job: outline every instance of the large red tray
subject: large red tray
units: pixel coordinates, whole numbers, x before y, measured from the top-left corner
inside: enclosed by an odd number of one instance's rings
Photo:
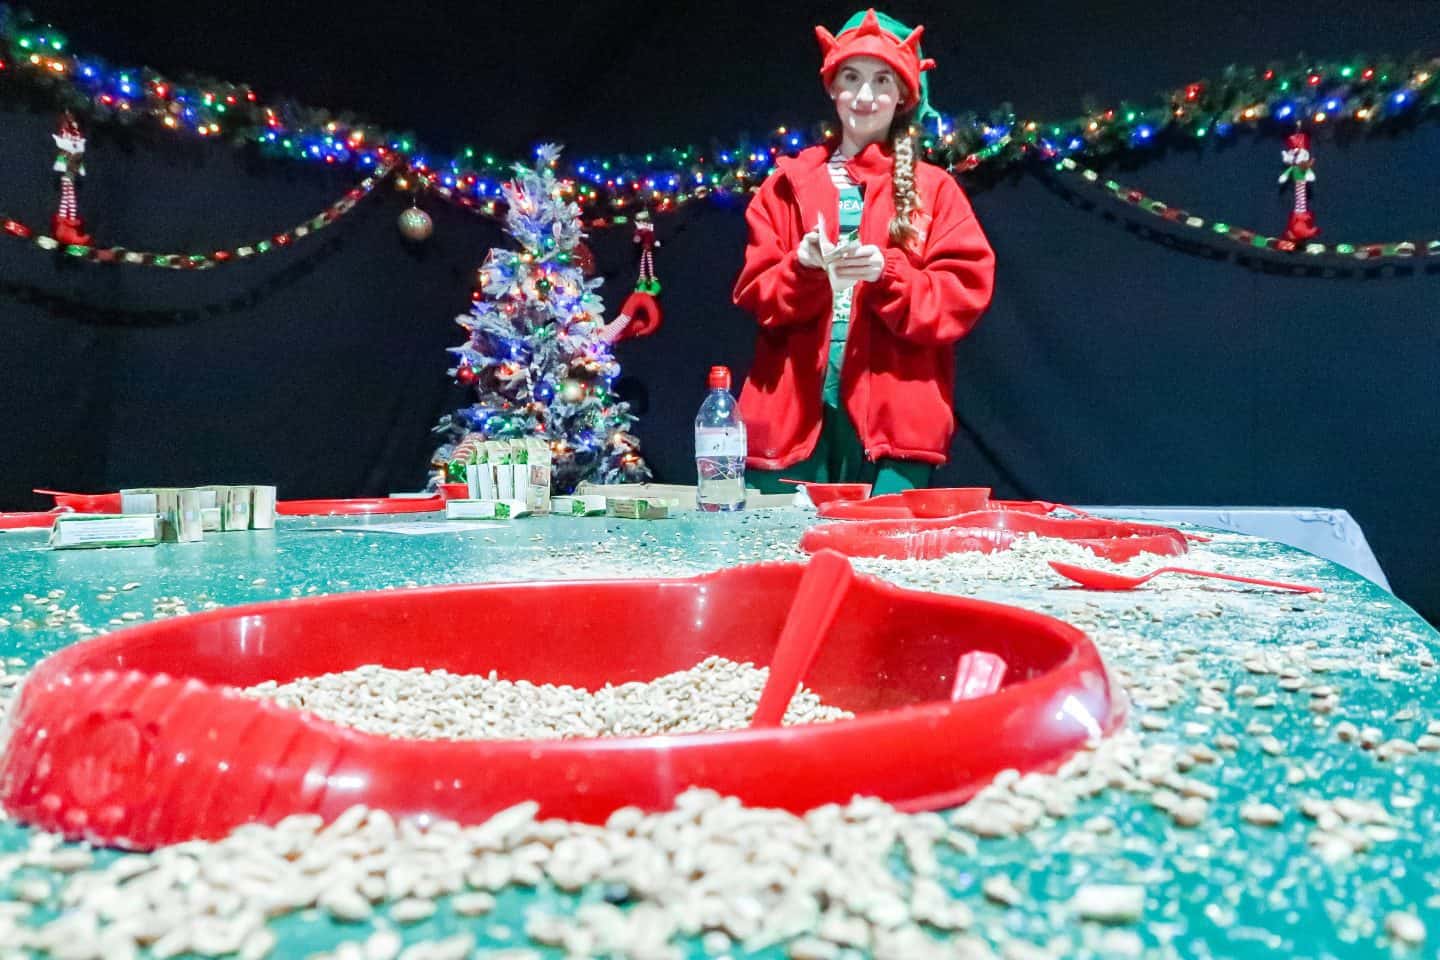
[[[122,502],[120,493],[87,494],[71,493],[38,488],[32,491],[37,494],[53,496],[58,507],[65,508],[81,513],[121,513]]]
[[[986,510],[943,519],[919,520],[881,520],[823,524],[807,529],[801,537],[800,547],[811,554],[829,548],[851,557],[875,557],[897,559],[934,559],[956,552],[970,551],[989,552],[1007,549],[1017,540],[1033,532],[1036,536],[1061,538],[1089,548],[1098,556],[1117,561],[1128,560],[1142,552],[1171,556],[1184,555],[1188,549],[1187,537],[1179,531],[1168,527],[1101,519],[1063,519],[1012,510]]]
[[[137,848],[223,835],[239,825],[308,811],[330,818],[359,802],[401,815],[429,813],[472,824],[522,800],[539,800],[541,813],[599,823],[623,804],[663,810],[689,786],[708,787],[750,803],[801,811],[861,794],[877,796],[911,811],[961,803],[1005,768],[1053,768],[1088,740],[1112,731],[1124,716],[1123,700],[1086,635],[1054,618],[999,604],[904,590],[867,577],[857,578],[805,682],[829,703],[857,712],[857,719],[827,724],[689,735],[566,741],[410,741],[363,733],[239,694],[234,688],[352,669],[364,664],[428,668],[595,688],[686,670],[711,654],[768,664],[804,566],[766,563],[688,579],[467,585],[351,594],[237,607],[146,624],[67,648],[37,665],[14,706],[10,744],[0,761],[0,800],[11,814],[38,827],[98,843]],[[958,660],[971,650],[998,654],[1007,665],[1003,687],[994,694],[956,703],[949,700]],[[481,610],[485,628],[457,636],[455,624],[473,622]]]
[[[56,518],[72,511],[67,508],[58,507],[49,511],[43,512],[12,512],[6,513],[0,512],[0,530],[47,528],[52,527]]]
[[[281,515],[308,516],[392,515],[437,512],[445,509],[443,499],[437,493],[434,497],[420,498],[395,497],[391,498],[320,499],[281,501],[276,502],[276,513]]]

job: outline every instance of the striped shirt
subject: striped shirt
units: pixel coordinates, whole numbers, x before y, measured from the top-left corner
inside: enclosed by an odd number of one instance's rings
[[[829,358],[824,388],[824,401],[838,407],[840,372],[851,314],[854,286],[833,293]],[[836,151],[827,163],[827,171],[839,195],[837,223],[842,242],[846,234],[858,232],[863,205],[863,198],[858,185],[846,171],[845,165],[849,158]]]

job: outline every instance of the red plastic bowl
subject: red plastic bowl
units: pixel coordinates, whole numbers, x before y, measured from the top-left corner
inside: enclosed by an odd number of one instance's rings
[[[469,497],[469,488],[467,483],[441,483],[439,486],[439,493],[442,500],[459,499],[465,499]]]
[[[570,741],[411,741],[364,733],[240,694],[233,688],[341,671],[373,662],[595,688],[686,670],[710,655],[768,664],[804,567],[767,563],[688,579],[464,585],[351,594],[237,607],[151,623],[74,645],[41,662],[24,685],[11,715],[12,735],[0,764],[0,800],[12,815],[41,828],[102,844],[136,848],[221,836],[242,824],[311,811],[328,819],[359,802],[401,815],[426,813],[472,824],[520,801],[537,800],[542,814],[599,823],[621,805],[664,810],[689,786],[708,787],[751,804],[801,811],[861,794],[877,796],[912,811],[961,803],[1005,768],[1048,769],[1121,723],[1125,707],[1090,640],[1076,628],[1031,611],[964,598],[906,591],[870,578],[858,577],[804,682],[829,703],[856,712],[857,719],[826,724],[700,734]],[[954,703],[949,699],[960,657],[978,650],[1005,660],[1004,685],[995,693]],[[456,641],[454,624],[472,620],[483,609],[487,628]]]
[[[1007,549],[1017,540],[1029,534],[1064,539],[1089,548],[1098,556],[1117,561],[1128,560],[1143,552],[1169,556],[1184,555],[1189,547],[1183,533],[1168,527],[1098,519],[1062,519],[1016,510],[987,510],[942,519],[900,520],[820,524],[803,532],[799,546],[811,554],[829,548],[851,557],[878,557],[896,559],[936,559],[952,553],[969,551],[988,552]]]
[[[935,518],[955,516],[988,508],[991,488],[985,487],[967,488],[938,488],[906,490],[901,493],[902,501],[914,516],[921,518]]]
[[[865,501],[873,486],[867,483],[802,483],[808,497],[813,505],[818,507],[823,504],[842,502],[856,502]]]
[[[276,513],[281,515],[300,516],[383,515],[436,512],[444,509],[443,498],[438,494],[425,498],[410,498],[404,497],[386,498],[326,499],[280,501],[276,503]]]

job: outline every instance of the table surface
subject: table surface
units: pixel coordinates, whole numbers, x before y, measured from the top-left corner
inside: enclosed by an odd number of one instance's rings
[[[1333,728],[1345,720],[1414,742],[1440,714],[1435,665],[1440,636],[1394,597],[1340,566],[1268,541],[1218,532],[1210,543],[1197,544],[1186,564],[1324,585],[1324,599],[1249,590],[1209,581],[1162,578],[1143,591],[1097,594],[1067,587],[1033,550],[923,562],[863,562],[861,568],[901,583],[1013,603],[1059,616],[1086,629],[1135,700],[1127,728],[1147,749],[1185,748],[1231,734],[1239,746],[1186,774],[1218,790],[1203,824],[1181,829],[1143,791],[1109,790],[1020,836],[979,840],[978,854],[943,858],[947,887],[975,910],[974,931],[996,945],[1017,937],[1073,957],[1103,956],[1102,931],[1063,908],[1079,886],[1107,882],[1141,884],[1147,889],[1144,921],[1134,926],[1150,957],[1392,957],[1382,926],[1387,912],[1404,909],[1427,920],[1431,939],[1418,956],[1435,957],[1440,935],[1440,752],[1384,758],[1354,742],[1339,742]],[[0,650],[12,675],[88,633],[216,605],[375,588],[534,578],[681,575],[747,561],[797,557],[793,544],[814,515],[784,508],[733,515],[686,515],[664,521],[546,518],[416,535],[386,532],[397,520],[281,519],[277,530],[209,536],[204,543],[114,550],[51,551],[36,532],[7,533],[0,541]],[[1307,842],[1316,825],[1299,811],[1304,797],[1375,799],[1394,814],[1395,835],[1337,863],[1328,862]],[[590,889],[576,896],[544,888],[506,890],[490,917],[465,921],[446,909],[406,930],[408,940],[474,929],[483,945],[523,946],[526,909],[567,910],[600,894]],[[358,935],[353,924],[343,931],[312,912],[271,921],[282,942],[274,956],[301,957]],[[1306,687],[1324,683],[1339,692],[1333,713],[1315,713],[1309,689],[1281,690],[1277,673],[1285,663],[1300,664]],[[984,899],[979,884],[996,873],[1008,876],[1025,896],[1008,909]],[[1251,799],[1275,804],[1285,817],[1276,828],[1251,826],[1239,811]],[[25,849],[30,831],[9,821],[0,825],[0,853]],[[47,872],[25,866],[0,882],[0,899],[12,897],[16,881]],[[46,603],[73,612],[62,626],[46,626]],[[1102,836],[1083,826],[1102,813],[1119,827]],[[1272,753],[1262,749],[1257,722],[1273,727]],[[754,956],[783,956],[777,947]]]

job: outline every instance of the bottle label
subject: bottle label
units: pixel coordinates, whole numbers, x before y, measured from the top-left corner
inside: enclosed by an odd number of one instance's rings
[[[696,432],[696,458],[742,457],[746,456],[746,437],[743,429],[723,429],[721,430],[700,430]]]

